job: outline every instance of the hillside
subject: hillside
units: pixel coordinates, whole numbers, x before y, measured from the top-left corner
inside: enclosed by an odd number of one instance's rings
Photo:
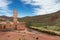
[[[0,16],[0,21],[12,21],[13,19],[13,17],[4,16]],[[19,17],[18,19],[20,19]]]
[[[29,21],[35,23],[36,22],[45,24],[50,25],[58,25],[60,22],[60,11],[57,12],[45,15],[34,16],[30,17],[26,17],[22,18],[22,20],[27,21]],[[20,18],[20,20],[21,20],[21,19]]]
[[[12,21],[12,17],[4,16],[0,16],[0,21]]]

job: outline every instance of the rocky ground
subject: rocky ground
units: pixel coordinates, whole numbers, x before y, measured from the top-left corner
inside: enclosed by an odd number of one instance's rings
[[[60,40],[60,37],[58,36],[54,36],[42,33],[37,33],[26,31],[16,31],[12,32],[0,32],[0,40]]]

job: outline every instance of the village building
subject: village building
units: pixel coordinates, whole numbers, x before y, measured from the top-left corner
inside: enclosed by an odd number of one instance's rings
[[[0,21],[0,30],[25,30],[26,29],[25,26],[25,22],[19,22],[17,17],[18,13],[17,13],[16,9],[14,9],[13,14],[13,21],[9,21],[5,22],[6,21],[2,22],[4,21]]]

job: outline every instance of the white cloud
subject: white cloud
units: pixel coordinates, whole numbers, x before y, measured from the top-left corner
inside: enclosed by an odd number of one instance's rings
[[[11,13],[12,11],[8,9],[8,5],[12,2],[10,2],[7,0],[0,0],[0,15],[12,16],[11,15]]]
[[[47,14],[55,12],[59,10],[60,10],[60,1],[58,4],[58,2],[56,2],[60,0],[23,0],[21,1],[24,2],[26,4],[30,4],[34,6],[38,6],[37,5],[41,7],[42,8],[34,8],[34,14],[39,15]]]

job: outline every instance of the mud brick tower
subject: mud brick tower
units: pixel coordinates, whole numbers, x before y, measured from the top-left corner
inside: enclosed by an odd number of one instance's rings
[[[16,26],[18,19],[17,18],[17,14],[18,14],[16,10],[17,9],[14,9],[13,16],[13,21]]]
[[[18,20],[18,16],[17,18],[18,14],[18,13],[16,9],[14,9],[13,16],[13,24],[15,25],[13,25],[15,29],[20,30],[25,30],[26,29],[25,26],[25,22],[19,22]]]

